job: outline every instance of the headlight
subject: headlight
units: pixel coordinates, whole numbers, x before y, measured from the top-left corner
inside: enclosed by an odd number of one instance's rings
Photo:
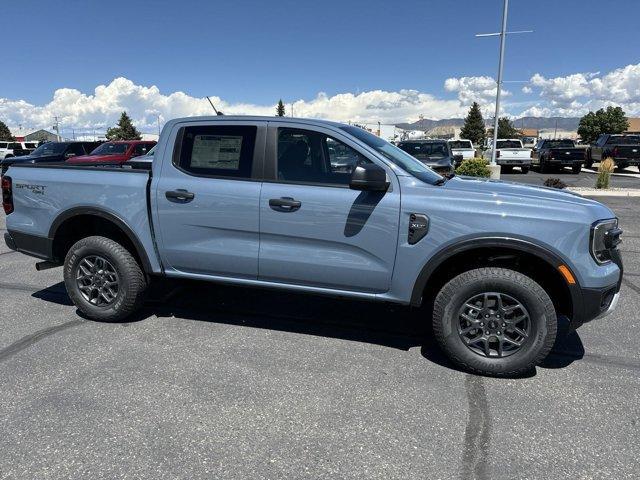
[[[591,231],[590,251],[595,261],[599,264],[604,264],[611,261],[611,250],[617,246],[621,241],[620,237],[623,231],[618,228],[618,219],[612,219],[597,222],[593,224]]]

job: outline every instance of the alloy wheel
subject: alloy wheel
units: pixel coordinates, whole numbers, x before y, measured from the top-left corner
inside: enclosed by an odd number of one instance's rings
[[[510,356],[521,350],[531,333],[531,322],[529,313],[522,303],[512,296],[497,292],[485,292],[473,296],[465,301],[458,313],[458,334],[465,345],[472,351],[481,356],[491,358],[500,358]]]
[[[112,304],[115,300],[118,294],[119,288],[119,277],[117,272],[113,265],[103,257],[96,255],[91,255],[83,258],[79,263],[76,274],[76,281],[78,288],[85,300],[94,305],[103,307]]]

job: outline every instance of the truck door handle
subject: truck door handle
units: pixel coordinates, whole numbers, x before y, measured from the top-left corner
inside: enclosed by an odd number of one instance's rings
[[[301,202],[297,201],[290,197],[283,197],[275,199],[269,199],[269,205],[273,210],[283,212],[292,212],[298,210],[301,206]]]
[[[195,194],[184,189],[179,189],[172,191],[167,191],[165,194],[166,198],[171,201],[175,201],[188,202],[194,199]]]

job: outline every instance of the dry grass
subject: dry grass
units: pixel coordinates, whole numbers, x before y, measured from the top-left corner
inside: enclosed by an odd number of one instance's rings
[[[601,162],[598,169],[598,173],[596,181],[596,189],[608,189],[609,187],[611,174],[615,168],[615,164],[612,158],[607,158]]]

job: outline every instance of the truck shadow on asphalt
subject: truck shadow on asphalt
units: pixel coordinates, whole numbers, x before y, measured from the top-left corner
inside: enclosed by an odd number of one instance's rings
[[[444,367],[459,371],[440,350],[431,332],[429,308],[413,308],[390,304],[366,302],[263,289],[231,287],[192,281],[164,282],[156,287],[140,313],[121,325],[126,326],[153,316],[183,320],[210,322],[334,338],[351,341],[369,343],[406,351],[420,346],[423,358]],[[584,347],[577,332],[568,332],[568,319],[560,318],[560,331],[550,355],[539,367],[552,369],[565,367],[584,356]],[[62,282],[36,292],[31,296],[45,301],[68,306],[72,305]],[[524,377],[534,376],[537,372],[533,371]]]

